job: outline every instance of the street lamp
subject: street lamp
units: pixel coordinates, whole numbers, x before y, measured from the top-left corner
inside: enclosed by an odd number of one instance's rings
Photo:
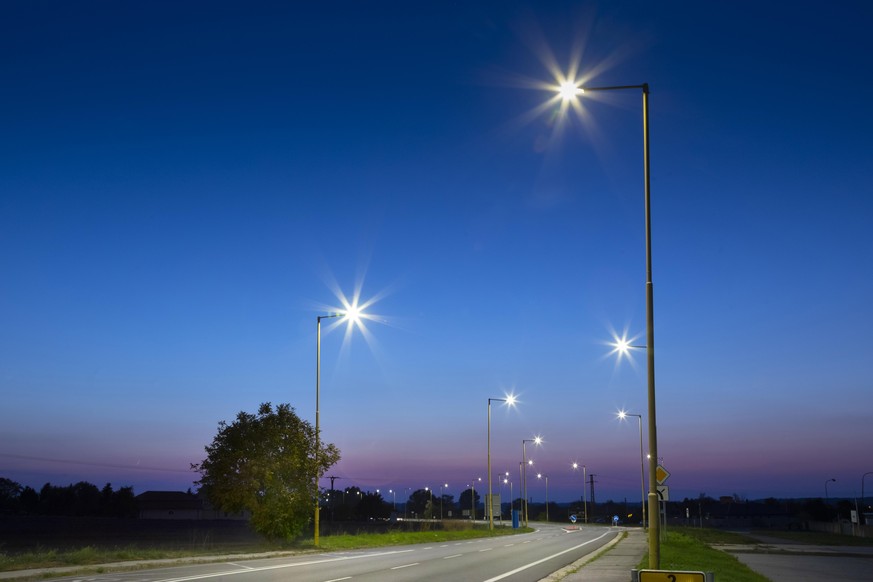
[[[528,493],[526,481],[526,470],[527,466],[526,449],[526,443],[531,442],[538,446],[542,443],[542,439],[539,435],[532,439],[523,439],[522,442],[523,446],[522,477],[523,509],[524,526],[528,527]]]
[[[321,323],[322,319],[326,319],[339,317],[346,318],[353,322],[357,322],[361,315],[356,304],[350,305],[347,311],[332,312],[326,315],[321,315],[317,316],[317,357],[316,380],[316,400],[315,423],[315,435],[316,443],[314,455],[316,500],[314,514],[314,546],[319,547],[320,511],[320,507],[318,491],[318,483],[319,475],[318,462],[319,452],[321,447],[320,430],[320,386],[321,340]]]
[[[481,477],[478,477],[471,481],[470,490],[471,488],[471,520],[475,523],[475,483],[477,480],[481,482]]]
[[[392,501],[393,509],[396,513],[396,493],[393,489],[389,489],[389,493],[393,494],[392,495]]]
[[[439,500],[440,504],[440,516],[441,522],[443,519],[443,487],[447,488],[449,484],[445,483],[444,484],[440,486],[440,496]]]
[[[873,472],[867,472],[862,475],[861,493],[862,511],[862,516],[866,511],[866,506],[864,500],[865,499],[864,492],[864,481],[867,475],[873,474]],[[865,524],[867,519],[864,519]]]
[[[653,297],[652,268],[650,173],[649,116],[648,98],[649,84],[597,87],[580,87],[572,79],[561,83],[558,92],[563,102],[568,102],[587,92],[634,90],[642,90],[642,102],[644,192],[646,252],[646,296],[647,332],[646,337],[648,388],[648,434],[650,458],[649,463],[649,483],[648,502],[649,516],[657,515],[658,501],[656,472],[658,455],[657,438],[654,362]],[[660,520],[650,521],[648,541],[649,553],[649,569],[660,569]]]
[[[503,480],[503,484],[509,484],[510,497],[510,521],[512,521],[513,510],[514,506],[512,491],[512,482],[509,478],[509,471],[506,471]],[[863,485],[862,488],[863,491]],[[863,499],[862,502],[863,504]]]
[[[504,402],[508,406],[512,407],[515,403],[515,396],[511,394],[503,398],[487,398],[487,461],[488,483],[488,496],[486,502],[488,506],[487,511],[489,518],[489,530],[493,530],[493,500],[491,465],[491,401]]]
[[[433,503],[432,491],[429,487],[425,487],[425,491],[428,491],[430,496],[430,519],[433,520],[433,512],[432,501]]]
[[[831,482],[836,482],[836,478],[832,478],[827,480],[826,480],[824,484],[825,490],[826,504],[829,504],[828,487],[828,483]]]
[[[645,491],[644,482],[644,464],[643,445],[642,420],[642,415],[638,414],[631,414],[622,410],[617,413],[618,420],[624,420],[628,417],[637,417],[639,422],[640,448],[641,487],[641,499],[642,521],[642,525],[645,530],[646,524]]]
[[[584,520],[587,525],[588,522],[587,502],[586,491],[586,483],[587,479],[586,470],[586,465],[582,465],[583,475],[583,498],[584,516]],[[571,465],[574,470],[578,469],[579,463],[575,462]]]
[[[546,491],[546,520],[548,523],[549,519],[549,515],[548,508],[549,510],[548,491],[548,477],[547,475],[543,475],[540,473],[538,473],[537,476],[538,479],[544,478],[545,479]]]

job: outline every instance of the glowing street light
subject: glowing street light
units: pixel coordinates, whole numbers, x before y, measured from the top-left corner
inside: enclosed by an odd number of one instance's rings
[[[346,319],[350,325],[359,324],[362,316],[361,310],[356,302],[347,306],[347,310],[334,312],[317,316],[317,352],[315,430],[316,443],[314,456],[315,464],[315,482],[316,498],[314,514],[314,546],[319,547],[320,523],[320,507],[318,491],[318,458],[321,445],[320,432],[320,379],[321,357],[321,319],[340,318]]]
[[[429,492],[430,498],[430,502],[429,500],[430,506],[430,517],[432,521],[433,519],[433,510],[432,501],[433,503],[432,491],[429,487],[425,487],[425,491]]]
[[[586,92],[636,90],[640,90],[642,95],[643,154],[646,257],[646,298],[647,330],[646,339],[648,387],[648,447],[650,452],[648,506],[650,516],[657,515],[658,502],[656,473],[658,456],[655,390],[654,359],[653,290],[652,275],[650,167],[648,84],[598,87],[584,87],[571,80],[565,80],[557,89],[558,94],[565,103],[573,102]],[[648,539],[649,557],[649,569],[660,569],[660,527],[659,520],[650,523]]]
[[[440,499],[439,497],[440,505],[440,518],[442,521],[443,517],[443,488],[447,488],[449,483],[445,483],[440,486]]]
[[[487,398],[487,462],[488,484],[488,496],[486,501],[489,524],[489,530],[493,530],[493,496],[492,485],[491,462],[491,401],[503,402],[510,407],[514,406],[516,400],[514,395],[510,394],[503,398]]]
[[[537,476],[538,479],[545,479],[546,491],[546,521],[548,522],[549,520],[548,505],[549,505],[548,498],[548,476],[540,473],[538,473]]]
[[[584,520],[587,525],[588,522],[587,500],[586,491],[586,483],[587,479],[586,470],[586,465],[582,465],[583,475],[583,498],[584,516]],[[578,469],[579,465],[576,461],[571,465],[574,470]]]
[[[621,409],[617,414],[618,419],[623,421],[628,417],[637,417],[639,422],[640,448],[641,485],[641,499],[642,521],[642,525],[645,530],[646,524],[646,517],[644,477],[644,462],[643,445],[642,420],[642,415],[638,414],[631,414]]]
[[[509,478],[510,473],[507,470],[503,479],[503,484],[509,484],[510,496],[510,520],[512,520],[512,514],[514,506],[513,502],[512,493],[512,482]]]
[[[470,486],[471,492],[471,520],[475,523],[475,482],[477,481],[481,482],[481,477],[477,477],[472,481]]]
[[[528,463],[526,456],[526,443],[531,442],[538,446],[542,443],[542,439],[539,435],[531,439],[523,439],[522,442],[523,447],[522,476],[523,502],[523,514],[524,526],[528,527],[528,492],[526,480],[527,467]]]

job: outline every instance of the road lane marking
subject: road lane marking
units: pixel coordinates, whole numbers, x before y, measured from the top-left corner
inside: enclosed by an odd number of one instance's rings
[[[617,534],[613,531],[608,531],[595,538],[541,559],[520,567],[513,570],[489,579],[483,582],[494,582],[503,579],[547,561],[562,555],[576,550],[587,545],[597,541],[609,535]]]
[[[247,574],[253,572],[275,570],[320,564],[391,555],[414,552],[416,550],[402,550],[372,553],[313,560],[289,564],[283,564],[253,568],[249,570],[234,570],[197,575],[174,578],[160,579],[153,582],[186,582],[197,580],[242,574]]]
[[[410,567],[419,565],[419,563],[410,563],[412,564],[408,564],[390,568],[392,570],[397,570]]]
[[[456,555],[452,555],[444,557],[443,559],[450,559],[463,556],[465,554],[454,554]]]
[[[491,551],[494,548],[487,548],[479,550],[480,553],[483,552]]]
[[[244,568],[250,570],[254,569],[252,567],[240,564],[227,562],[229,565],[236,566],[242,568]]]
[[[351,579],[350,575],[346,577],[338,578],[330,580],[324,581],[327,582],[339,582],[345,580]]]

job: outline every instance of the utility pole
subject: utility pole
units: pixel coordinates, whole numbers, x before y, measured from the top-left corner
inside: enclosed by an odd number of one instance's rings
[[[594,486],[595,482],[594,478],[597,474],[589,474],[590,491],[590,495],[591,499],[592,509],[596,506],[595,492],[595,488]]]

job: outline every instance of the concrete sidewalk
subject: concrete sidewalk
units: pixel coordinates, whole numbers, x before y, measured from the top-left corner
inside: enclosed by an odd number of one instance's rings
[[[632,580],[631,570],[636,569],[643,557],[647,555],[648,549],[646,532],[640,529],[627,529],[627,536],[623,536],[622,532],[612,541],[595,552],[569,566],[554,573],[540,582],[575,582],[586,581],[609,582],[628,582]]]

